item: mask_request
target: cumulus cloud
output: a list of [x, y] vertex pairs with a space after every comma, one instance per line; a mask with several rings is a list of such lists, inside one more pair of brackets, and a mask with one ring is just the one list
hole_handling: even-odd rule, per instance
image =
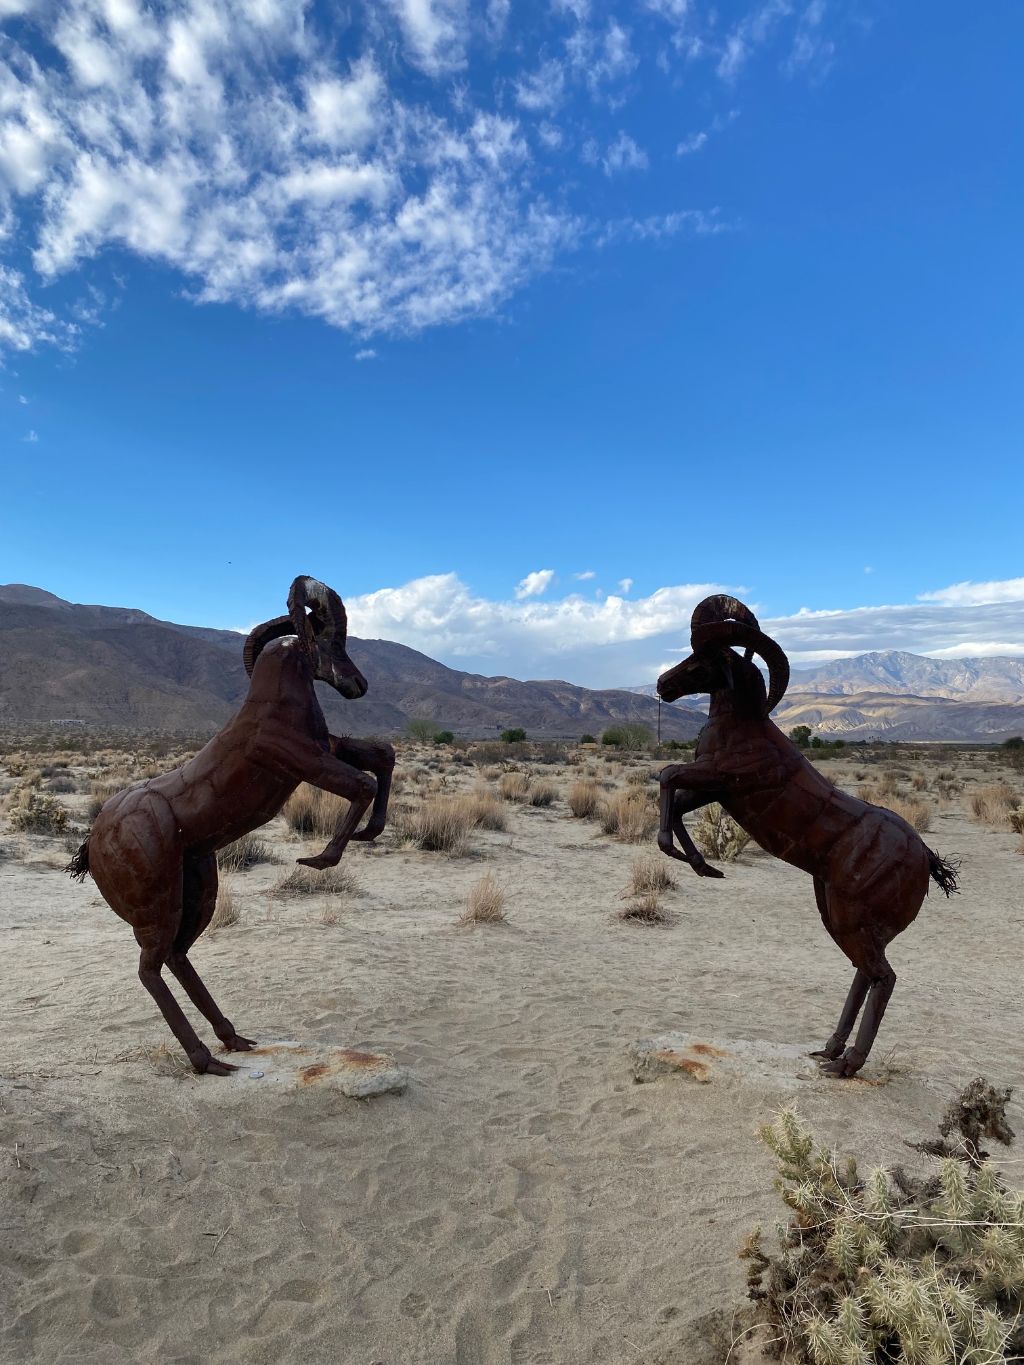
[[1024, 656], [1024, 587], [1019, 580], [1006, 580], [1005, 592], [1018, 595], [999, 598], [992, 584], [988, 603], [947, 600], [948, 588], [911, 603], [838, 610], [804, 609], [792, 615], [771, 617], [759, 609], [755, 591], [742, 585], [713, 583], [668, 585], [642, 597], [628, 598], [622, 593], [585, 597], [577, 593], [539, 601], [536, 592], [509, 600], [493, 600], [473, 592], [455, 573], [420, 578], [347, 600], [351, 629], [356, 636], [397, 640], [462, 669], [522, 677], [560, 677], [589, 686], [621, 686], [650, 681], [688, 651], [690, 619], [695, 604], [709, 594], [726, 591], [740, 596], [760, 615], [762, 626], [783, 645], [797, 668], [877, 650], [901, 650], [943, 658], [989, 655]]
[[515, 591], [516, 600], [522, 600], [530, 597], [542, 595], [550, 585], [555, 576], [554, 569], [545, 569], [528, 573], [519, 583]]

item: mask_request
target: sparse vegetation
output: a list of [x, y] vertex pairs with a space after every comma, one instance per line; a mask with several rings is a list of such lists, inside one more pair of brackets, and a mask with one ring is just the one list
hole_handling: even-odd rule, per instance
[[218, 868], [223, 872], [243, 871], [260, 864], [275, 864], [281, 862], [270, 846], [257, 831], [246, 834], [217, 852]]
[[546, 780], [538, 780], [531, 783], [527, 793], [529, 804], [534, 807], [548, 807], [552, 805], [557, 795], [557, 788], [553, 782]]
[[807, 748], [810, 743], [812, 734], [810, 726], [804, 725], [799, 725], [792, 728], [787, 735], [789, 739], [800, 748]]
[[394, 827], [401, 837], [426, 851], [445, 853], [450, 856], [461, 856], [467, 851], [469, 831], [477, 824], [476, 813], [480, 806], [471, 795], [440, 794], [425, 799], [415, 805], [396, 809], [393, 820]]
[[334, 867], [318, 869], [298, 864], [276, 883], [270, 894], [275, 897], [282, 898], [350, 894], [356, 890], [356, 882], [349, 869], [340, 864]]
[[434, 740], [440, 729], [436, 722], [426, 717], [413, 717], [408, 719], [405, 728], [405, 732], [408, 738], [423, 742], [430, 742]]
[[698, 846], [707, 857], [720, 861], [732, 862], [750, 842], [750, 837], [718, 803], [712, 803], [702, 809], [693, 831], [693, 837]]
[[294, 791], [285, 804], [282, 813], [288, 826], [301, 836], [329, 839], [333, 836], [339, 822], [349, 810], [349, 803], [343, 798], [303, 783]]
[[623, 842], [638, 844], [646, 841], [653, 835], [658, 823], [658, 811], [645, 791], [635, 788], [629, 788], [612, 794], [600, 804], [600, 819], [603, 832]]
[[30, 785], [24, 785], [15, 790], [8, 803], [7, 813], [10, 826], [15, 831], [63, 837], [69, 830], [69, 812], [54, 796], [43, 793]]
[[676, 887], [677, 883], [672, 875], [666, 857], [647, 854], [636, 857], [631, 864], [629, 884], [627, 890], [628, 895], [638, 897], [653, 893], [658, 894]]
[[516, 744], [525, 742], [527, 738], [525, 729], [518, 727], [514, 727], [503, 730], [500, 735], [501, 742], [508, 744]]
[[641, 723], [622, 723], [605, 729], [601, 737], [601, 744], [625, 750], [636, 751], [648, 749], [652, 746], [653, 734], [649, 727]]
[[568, 790], [567, 801], [572, 816], [576, 818], [590, 818], [595, 815], [600, 804], [600, 789], [598, 783], [592, 778], [581, 778], [572, 783]]
[[231, 890], [227, 885], [221, 883], [218, 887], [217, 899], [214, 913], [209, 925], [208, 932], [214, 933], [238, 923], [240, 919], [240, 913]]
[[618, 916], [621, 920], [650, 925], [663, 925], [671, 922], [671, 915], [662, 906], [657, 892], [650, 891], [630, 899], [618, 912]]
[[777, 1226], [777, 1248], [766, 1252], [760, 1228], [754, 1230], [739, 1255], [747, 1261], [749, 1294], [769, 1327], [772, 1353], [789, 1361], [821, 1365], [946, 1365], [991, 1365], [1019, 1357], [1024, 1343], [1024, 1233], [1022, 1229], [1023, 1196], [1007, 1189], [979, 1145], [982, 1136], [1006, 1142], [1014, 1136], [1004, 1120], [1009, 1091], [997, 1091], [979, 1078], [951, 1106], [940, 1128], [941, 1139], [916, 1146], [941, 1158], [938, 1174], [917, 1180], [901, 1169], [875, 1168], [863, 1178], [853, 1157], [841, 1162], [834, 1150], [819, 1146], [793, 1110], [784, 1110], [760, 1134], [780, 1164], [777, 1187], [792, 1213], [788, 1227]]
[[525, 804], [529, 799], [531, 781], [529, 775], [518, 770], [511, 772], [505, 772], [499, 782], [499, 791], [502, 798], [510, 803]]
[[472, 885], [468, 894], [466, 907], [458, 922], [463, 925], [486, 923], [497, 923], [505, 921], [506, 892], [499, 884], [492, 873], [487, 873]]
[[1009, 783], [1000, 782], [983, 786], [971, 795], [970, 800], [971, 813], [978, 821], [993, 828], [1011, 830], [1011, 812], [1015, 811], [1020, 803], [1017, 793]]

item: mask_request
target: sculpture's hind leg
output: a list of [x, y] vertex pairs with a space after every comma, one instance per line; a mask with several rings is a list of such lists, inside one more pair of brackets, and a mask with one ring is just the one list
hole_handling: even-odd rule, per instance
[[[837, 942], [859, 971], [837, 1031], [838, 1037], [862, 976], [866, 985], [866, 1001], [854, 1045], [822, 1066], [822, 1071], [838, 1077], [850, 1077], [858, 1072], [866, 1061], [896, 982], [896, 975], [885, 955], [883, 942], [877, 930], [867, 927], [846, 935], [837, 935]], [[849, 1021], [851, 1027], [856, 1014], [854, 1010]]]
[[136, 937], [141, 949], [139, 972], [140, 981], [154, 999], [172, 1032], [188, 1056], [195, 1070], [200, 1073], [226, 1075], [238, 1068], [214, 1058], [209, 1049], [201, 1041], [175, 999], [169, 987], [162, 977], [161, 969], [173, 949], [173, 938], [177, 925], [175, 920], [168, 930], [150, 930], [136, 929]]
[[181, 922], [166, 963], [194, 1004], [211, 1024], [217, 1037], [227, 1050], [248, 1050], [256, 1045], [254, 1041], [238, 1035], [233, 1025], [221, 1012], [187, 956], [190, 948], [209, 924], [215, 910], [218, 887], [218, 873], [215, 853], [194, 858], [186, 854], [183, 862]]
[[[870, 979], [858, 968], [842, 1010], [836, 1030], [822, 1049], [811, 1053], [812, 1057], [833, 1061], [841, 1056], [862, 1007], [870, 985]], [[817, 875], [814, 879], [814, 887], [817, 906], [823, 923], [830, 936], [835, 937], [829, 913], [826, 883]]]

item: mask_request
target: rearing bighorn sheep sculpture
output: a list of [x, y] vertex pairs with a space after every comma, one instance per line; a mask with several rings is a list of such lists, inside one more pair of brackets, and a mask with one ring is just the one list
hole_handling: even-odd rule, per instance
[[[139, 975], [197, 1072], [223, 1075], [237, 1068], [214, 1057], [200, 1040], [160, 974], [166, 964], [229, 1052], [253, 1047], [222, 1014], [188, 959], [189, 950], [213, 917], [218, 887], [217, 851], [273, 818], [302, 781], [349, 800], [331, 840], [318, 856], [297, 860], [316, 869], [337, 865], [349, 840], [374, 840], [384, 828], [395, 755], [390, 745], [330, 736], [314, 688], [315, 679], [329, 684], [348, 700], [363, 697], [368, 684], [346, 653], [347, 618], [339, 595], [314, 578], [296, 577], [288, 597], [289, 614], [256, 627], [245, 642], [243, 659], [252, 682], [245, 702], [227, 726], [184, 766], [112, 796], [101, 809], [86, 840], [66, 870], [79, 881], [89, 872], [112, 909], [132, 926], [141, 950]], [[371, 817], [360, 831], [356, 827], [372, 801]]]
[[[683, 815], [716, 800], [762, 848], [813, 876], [817, 907], [827, 931], [857, 969], [835, 1033], [816, 1056], [824, 1060], [824, 1070], [838, 1077], [853, 1076], [865, 1063], [897, 978], [885, 956], [885, 946], [916, 918], [932, 877], [947, 895], [957, 890], [957, 869], [926, 847], [916, 831], [896, 813], [846, 795], [820, 774], [768, 718], [789, 684], [789, 663], [780, 646], [762, 632], [753, 613], [734, 597], [720, 595], [707, 598], [693, 611], [690, 656], [658, 678], [657, 690], [662, 701], [707, 692], [711, 697], [709, 721], [700, 733], [693, 763], [670, 765], [661, 772], [661, 817], [658, 844], [664, 853], [689, 863], [697, 875], [722, 877], [696, 850], [683, 824]], [[768, 689], [752, 656], [758, 654], [769, 667]], [[854, 1047], [845, 1045], [866, 1000]]]

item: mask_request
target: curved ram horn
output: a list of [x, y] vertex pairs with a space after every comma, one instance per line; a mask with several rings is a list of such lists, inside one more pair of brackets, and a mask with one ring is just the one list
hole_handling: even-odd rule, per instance
[[732, 620], [736, 620], [758, 630], [759, 625], [756, 617], [745, 605], [733, 596], [722, 594], [717, 594], [704, 599], [695, 607], [691, 620], [691, 633], [704, 625]]
[[263, 649], [274, 639], [295, 633], [295, 628], [291, 616], [285, 615], [254, 627], [246, 639], [243, 652], [243, 661], [247, 674], [251, 677], [255, 663]]
[[754, 628], [744, 622], [725, 620], [702, 625], [694, 630], [692, 640], [694, 652], [727, 648], [736, 645], [761, 656], [769, 668], [769, 681], [766, 714], [770, 714], [782, 698], [789, 683], [790, 668], [787, 656], [779, 645], [759, 629]]
[[[314, 634], [319, 645], [330, 649], [336, 635], [344, 642], [347, 634], [347, 615], [342, 601], [337, 593], [322, 582], [310, 576], [296, 577], [291, 586], [288, 597], [289, 614], [300, 637], [308, 646], [312, 644]], [[310, 609], [310, 617], [305, 616], [307, 605]]]

